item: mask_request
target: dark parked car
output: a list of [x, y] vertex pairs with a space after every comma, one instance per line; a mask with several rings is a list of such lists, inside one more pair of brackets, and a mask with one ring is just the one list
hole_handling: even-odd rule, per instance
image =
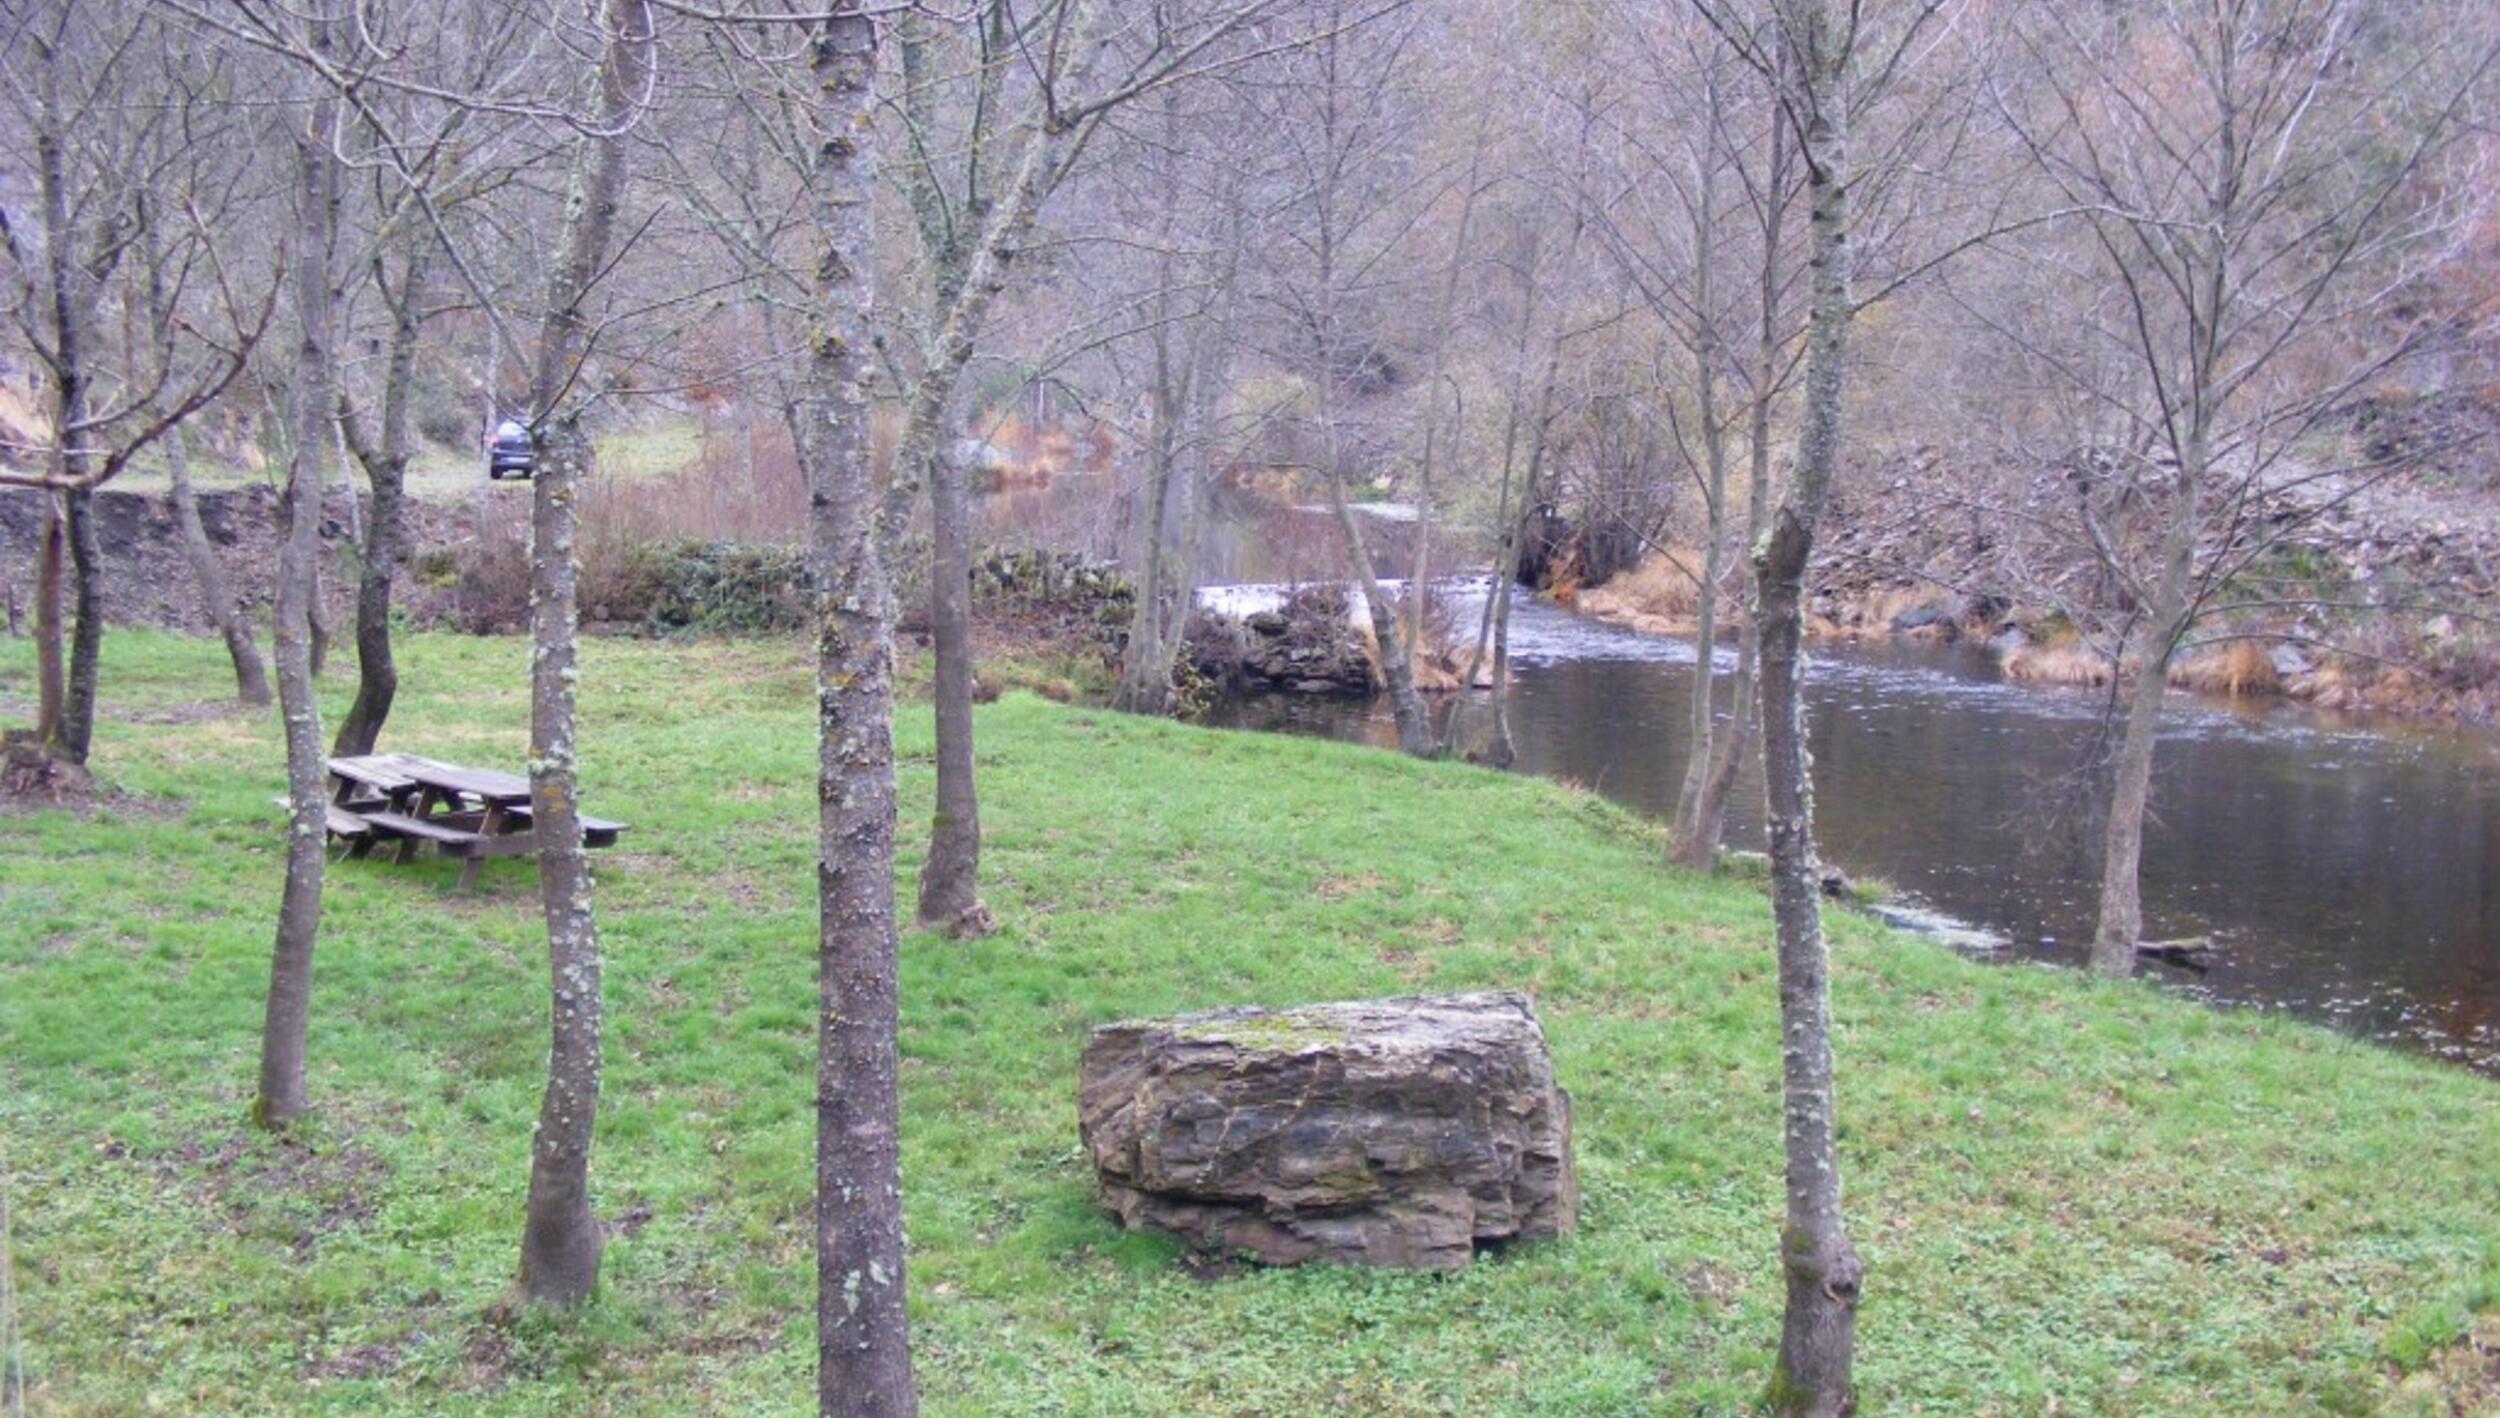
[[535, 456], [534, 443], [528, 430], [515, 420], [504, 420], [486, 438], [487, 471], [491, 480], [500, 480], [509, 473], [522, 478], [530, 478], [534, 471]]

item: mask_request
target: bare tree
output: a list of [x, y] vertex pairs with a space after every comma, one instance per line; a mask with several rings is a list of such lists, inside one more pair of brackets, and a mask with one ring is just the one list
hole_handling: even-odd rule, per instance
[[[1568, 346], [1613, 322], [1611, 313], [1585, 319], [1573, 275], [1587, 234], [1592, 117], [1598, 110], [1594, 79], [1582, 78], [1566, 118], [1572, 155], [1569, 178], [1549, 182], [1539, 156], [1527, 157], [1531, 169], [1511, 174], [1525, 209], [1511, 213], [1515, 249], [1488, 259], [1507, 274], [1516, 288], [1516, 311], [1506, 373], [1496, 523], [1500, 533], [1489, 592], [1464, 679], [1476, 683], [1490, 653], [1490, 710], [1488, 731], [1473, 755], [1492, 766], [1510, 767], [1517, 757], [1509, 720], [1511, 608], [1518, 589], [1529, 578], [1529, 536], [1548, 519], [1554, 500], [1548, 453], [1566, 402], [1564, 367]], [[1560, 243], [1546, 240], [1547, 218], [1558, 200], [1567, 214]]]
[[[212, 344], [186, 319], [150, 328], [148, 340], [131, 342], [145, 362], [115, 371], [99, 328], [110, 284], [149, 233], [150, 155], [167, 147], [157, 133], [171, 106], [126, 102], [138, 66], [120, 63], [122, 53], [158, 40], [152, 16], [131, 6], [30, 5], [9, 18], [4, 57], [37, 191], [37, 210], [15, 217], [0, 212], [0, 241], [16, 274], [13, 321], [50, 385], [52, 427], [42, 472], [0, 471], [0, 484], [41, 488], [48, 494], [46, 529], [39, 556], [36, 620], [38, 687], [36, 740], [53, 759], [82, 769], [91, 747], [104, 616], [101, 553], [92, 519], [91, 494], [218, 395], [237, 377], [268, 318], [267, 306], [255, 321], [221, 282], [231, 337]], [[62, 601], [65, 579], [75, 595], [65, 652]]]
[[592, 456], [575, 392], [591, 331], [584, 304], [609, 261], [618, 213], [629, 176], [628, 138], [656, 77], [656, 38], [651, 0], [601, 0], [593, 114], [581, 128], [551, 268], [531, 390], [533, 430], [540, 452], [533, 491], [531, 577], [533, 635], [530, 775], [541, 901], [549, 938], [551, 1041], [548, 1080], [533, 1140], [531, 1173], [521, 1248], [520, 1291], [528, 1301], [564, 1308], [586, 1301], [595, 1285], [604, 1240], [589, 1194], [588, 1168], [602, 1079], [602, 959], [578, 808], [576, 532], [578, 487]]
[[2080, 538], [2116, 589], [2117, 616], [2104, 641], [2127, 705], [2111, 762], [2092, 968], [2106, 976], [2131, 973], [2142, 926], [2139, 869], [2165, 683], [2199, 623], [2246, 607], [2234, 580], [2308, 518], [2259, 516], [2270, 496], [2299, 496], [2315, 510], [2399, 469], [2319, 467], [2302, 459], [2302, 439], [2345, 402], [2439, 334], [2439, 321], [2391, 317], [2389, 304], [2450, 251], [2485, 184], [2440, 169], [2470, 97], [2487, 81], [2500, 50], [2471, 27], [2391, 42], [2377, 7], [2345, 0], [2180, 0], [2120, 14], [2043, 6], [2016, 15], [2009, 31], [2026, 70], [1998, 86], [1999, 109], [2051, 191], [2075, 211], [2072, 243], [2026, 242], [2032, 289], [2060, 290], [2053, 324], [2022, 308], [1983, 317], [2033, 368], [2069, 389], [2069, 467]]
[[[934, 654], [937, 779], [929, 848], [920, 877], [918, 920], [965, 934], [985, 933], [990, 924], [978, 895], [979, 815], [973, 756], [969, 474], [949, 442], [957, 387], [975, 351], [992, 302], [1060, 171], [1061, 154], [1073, 133], [1055, 119], [1048, 82], [1029, 96], [1018, 120], [1000, 132], [1001, 90], [1018, 51], [1007, 5], [993, 2], [976, 12], [968, 28], [974, 76], [960, 137], [961, 175], [957, 180], [942, 163], [951, 137], [941, 131], [932, 21], [917, 12], [901, 17], [898, 39], [903, 71], [908, 191], [924, 252], [928, 313], [920, 371], [908, 396], [909, 417], [898, 453], [897, 488], [925, 476], [931, 513], [931, 560], [927, 618]], [[1058, 20], [1074, 19], [1071, 62], [1089, 64], [1094, 50], [1093, 13], [1081, 0], [1065, 0]], [[1001, 149], [1015, 154], [1001, 203], [998, 187]]]
[[1852, 150], [1853, 131], [1864, 107], [1898, 77], [1937, 6], [1923, 3], [1898, 14], [1870, 18], [1842, 0], [1772, 0], [1765, 25], [1741, 9], [1694, 0], [1699, 11], [1755, 73], [1777, 83], [1803, 171], [1808, 211], [1809, 271], [1802, 396], [1791, 478], [1753, 551], [1767, 829], [1777, 936], [1787, 1206], [1780, 1247], [1786, 1288], [1783, 1334], [1768, 1400], [1782, 1414], [1837, 1418], [1854, 1411], [1854, 1324], [1866, 1270], [1846, 1231], [1837, 1147], [1837, 1094], [1830, 1005], [1830, 957], [1822, 923], [1810, 766], [1803, 712], [1803, 594], [1805, 577], [1840, 455], [1849, 331], [1859, 305], [1853, 292], [1854, 184], [1863, 173]]
[[1823, 934], [1802, 695], [1802, 585], [1839, 452], [1847, 334], [1852, 314], [1848, 143], [1855, 93], [1855, 18], [1834, 0], [1780, 0], [1776, 26], [1808, 184], [1812, 277], [1803, 410], [1791, 487], [1779, 503], [1767, 536], [1754, 550], [1768, 826], [1778, 940], [1788, 1210], [1781, 1245], [1788, 1295], [1771, 1401], [1783, 1413], [1835, 1418], [1854, 1409], [1852, 1362], [1863, 1265], [1844, 1228], [1836, 1140], [1836, 1095], [1830, 1017], [1829, 950]]
[[[1708, 39], [1639, 12], [1620, 16], [1660, 104], [1653, 124], [1614, 135], [1621, 152], [1602, 179], [1609, 185], [1592, 213], [1607, 248], [1689, 370], [1690, 416], [1673, 397], [1661, 401], [1680, 460], [1691, 474], [1702, 510], [1702, 564], [1686, 570], [1695, 580], [1695, 666], [1688, 754], [1671, 822], [1670, 857], [1688, 868], [1707, 871], [1717, 861], [1729, 796], [1750, 737], [1759, 639], [1750, 618], [1742, 629], [1725, 730], [1718, 723], [1716, 645], [1730, 543], [1738, 536], [1750, 547], [1765, 529], [1771, 499], [1773, 413], [1793, 365], [1799, 334], [1788, 290], [1795, 265], [1783, 239], [1794, 190], [1792, 148], [1776, 80], [1744, 68]], [[1737, 518], [1730, 475], [1742, 460], [1746, 516]], [[1776, 62], [1778, 49], [1749, 35], [1747, 43]]]
[[1150, 174], [1154, 253], [1146, 315], [1148, 432], [1144, 442], [1146, 503], [1142, 519], [1138, 589], [1113, 706], [1131, 712], [1166, 715], [1175, 709], [1173, 674], [1194, 592], [1199, 518], [1205, 498], [1237, 302], [1243, 221], [1240, 167], [1210, 147], [1208, 135], [1234, 111], [1226, 106], [1194, 115], [1185, 108], [1181, 85], [1161, 90], [1154, 141], [1139, 143], [1132, 162]]
[[[927, 318], [920, 323], [918, 364], [905, 395], [905, 423], [879, 521], [890, 552], [925, 481], [931, 499], [932, 539], [929, 620], [935, 655], [937, 782], [929, 852], [921, 873], [917, 919], [961, 934], [986, 931], [991, 920], [978, 895], [979, 817], [974, 768], [969, 600], [970, 530], [967, 477], [947, 439], [961, 384], [1013, 265], [1030, 243], [1044, 203], [1065, 177], [1072, 159], [1108, 113], [1221, 58], [1223, 46], [1276, 7], [1276, 0], [1241, 0], [1199, 11], [1155, 5], [1113, 18], [1101, 0], [1058, 0], [1024, 16], [1001, 4], [984, 5], [971, 17], [973, 76], [967, 117], [951, 127], [934, 110], [934, 39], [918, 16], [906, 16], [897, 40], [904, 74], [905, 176], [929, 269]], [[961, 153], [963, 179], [948, 183], [934, 154]], [[1120, 61], [1107, 78], [1094, 77], [1106, 53]], [[993, 113], [1015, 114], [1002, 129]], [[1021, 94], [1008, 84], [1021, 74]]]
[[[335, 376], [332, 250], [335, 235], [340, 173], [334, 155], [339, 104], [333, 91], [306, 78], [312, 96], [293, 106], [300, 115], [287, 133], [293, 149], [293, 219], [288, 282], [300, 338], [287, 392], [293, 437], [287, 493], [287, 530], [278, 572], [275, 657], [287, 752], [290, 811], [287, 862], [266, 1004], [255, 1120], [267, 1128], [283, 1128], [311, 1109], [307, 1078], [307, 1030], [313, 965], [326, 867], [327, 797], [312, 653], [312, 626], [322, 505], [323, 457], [328, 445]], [[327, 58], [337, 45], [335, 11], [326, 3], [301, 22], [306, 51]]]
[[[232, 110], [212, 96], [233, 80], [233, 68], [218, 50], [164, 44], [150, 60], [151, 99], [166, 113], [164, 121], [148, 125], [138, 145], [146, 178], [132, 195], [136, 261], [124, 263], [123, 367], [138, 370], [151, 362], [144, 346], [196, 319], [202, 286], [223, 290], [235, 260], [220, 248], [218, 233], [252, 226], [259, 194], [254, 190], [252, 148]], [[184, 555], [198, 585], [204, 613], [227, 645], [241, 703], [256, 708], [272, 703], [272, 691], [251, 618], [243, 612], [205, 528], [190, 475], [191, 432], [178, 424], [161, 441], [171, 504]], [[160, 393], [157, 416], [170, 412], [172, 398]]]
[[1414, 676], [1414, 654], [1395, 606], [1385, 593], [1347, 485], [1358, 459], [1350, 403], [1391, 383], [1375, 323], [1389, 285], [1390, 261], [1412, 229], [1406, 213], [1423, 188], [1401, 158], [1417, 114], [1409, 103], [1418, 17], [1404, 13], [1358, 27], [1356, 9], [1332, 0], [1316, 11], [1319, 31], [1310, 44], [1278, 59], [1279, 74], [1264, 89], [1259, 120], [1277, 138], [1279, 197], [1265, 200], [1283, 214], [1255, 249], [1264, 274], [1259, 289], [1280, 319], [1278, 359], [1297, 371], [1306, 390], [1310, 452], [1370, 623], [1402, 751], [1428, 757], [1438, 749]]

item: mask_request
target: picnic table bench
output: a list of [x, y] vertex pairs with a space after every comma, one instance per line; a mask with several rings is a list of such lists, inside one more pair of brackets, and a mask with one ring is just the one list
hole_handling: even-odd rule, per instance
[[[333, 785], [327, 811], [329, 834], [349, 843], [349, 856], [364, 857], [384, 841], [396, 844], [395, 861], [412, 861], [421, 843], [432, 843], [440, 855], [466, 859], [459, 885], [472, 887], [486, 859], [532, 855], [536, 849], [529, 780], [509, 773], [466, 767], [411, 754], [380, 753], [332, 758], [326, 766]], [[582, 814], [580, 823], [586, 848], [612, 846], [627, 828], [623, 823]]]

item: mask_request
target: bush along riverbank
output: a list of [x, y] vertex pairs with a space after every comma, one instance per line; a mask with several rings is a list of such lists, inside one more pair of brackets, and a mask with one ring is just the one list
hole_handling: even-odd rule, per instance
[[[1767, 904], [1749, 883], [1665, 871], [1653, 828], [1601, 799], [1546, 782], [1319, 741], [1210, 731], [1010, 696], [980, 711], [988, 898], [1003, 928], [983, 941], [903, 942], [904, 1150], [914, 1333], [930, 1415], [1736, 1415], [1754, 1411], [1779, 1334], [1779, 1067]], [[594, 639], [583, 646], [583, 796], [638, 829], [597, 865], [610, 1023], [593, 1199], [611, 1234], [602, 1290], [578, 1317], [488, 1318], [507, 1286], [545, 1050], [544, 944], [528, 865], [491, 863], [479, 896], [452, 893], [453, 863], [344, 861], [332, 869], [311, 1020], [317, 1123], [281, 1144], [244, 1123], [282, 846], [278, 725], [223, 709], [218, 644], [141, 631], [107, 638], [96, 808], [0, 815], [0, 1110], [29, 1411], [550, 1415], [803, 1411], [811, 1389], [815, 786], [809, 659], [788, 639]], [[1834, 915], [1834, 989], [1851, 1225], [1873, 1268], [1860, 1330], [1863, 1412], [2252, 1415], [2482, 1412], [2500, 1397], [2471, 1339], [2500, 1288], [2500, 1094], [2489, 1081], [2305, 1027], [2061, 973], [1984, 967], [1851, 916]], [[1530, 991], [1575, 1104], [1583, 1203], [1579, 1230], [1440, 1277], [1330, 1269], [1208, 1271], [1103, 1215], [1076, 1142], [1076, 1059], [1096, 1023], [1207, 1007], [1477, 989]], [[409, 636], [391, 747], [517, 767], [527, 743], [527, 643], [435, 633]], [[898, 740], [904, 822], [926, 821], [932, 754], [925, 708], [906, 705]], [[0, 661], [0, 702], [24, 705], [28, 667]], [[919, 833], [905, 832], [898, 879], [918, 870]]]

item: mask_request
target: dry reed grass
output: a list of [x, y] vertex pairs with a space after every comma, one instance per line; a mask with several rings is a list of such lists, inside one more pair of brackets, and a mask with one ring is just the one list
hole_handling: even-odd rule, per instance
[[[1468, 662], [1474, 655], [1473, 629], [1460, 626], [1453, 606], [1443, 595], [1427, 590], [1410, 662], [1414, 688], [1423, 693], [1444, 693], [1471, 687]], [[1368, 617], [1362, 617], [1355, 625], [1376, 686], [1384, 682], [1382, 652]], [[1472, 688], [1490, 687], [1493, 681], [1489, 650], [1484, 663], [1475, 667]], [[1392, 597], [1393, 612], [1402, 617], [1406, 610], [1403, 596]]]
[[2168, 683], [2175, 688], [2236, 698], [2274, 696], [2282, 692], [2283, 683], [2270, 656], [2252, 640], [2237, 640], [2202, 651], [2172, 663], [2167, 675]]
[[[1701, 553], [1691, 549], [1679, 548], [1666, 552], [1651, 552], [1636, 566], [1595, 587], [1576, 588], [1576, 609], [1598, 618], [1651, 634], [1689, 634], [1699, 602]], [[1565, 591], [1573, 589], [1559, 584], [1553, 589], [1557, 599], [1572, 604]]]
[[2005, 652], [2000, 659], [2001, 668], [2008, 679], [2022, 682], [2080, 687], [2105, 687], [2112, 682], [2112, 666], [2107, 658], [2076, 644], [2046, 646], [2020, 645]]
[[1703, 601], [1703, 584], [1699, 581], [1703, 556], [1692, 548], [1674, 548], [1645, 556], [1635, 568], [1617, 573], [1607, 583], [1580, 590], [1580, 609], [1609, 621], [1617, 615], [1648, 615], [1659, 620], [1691, 620]]

